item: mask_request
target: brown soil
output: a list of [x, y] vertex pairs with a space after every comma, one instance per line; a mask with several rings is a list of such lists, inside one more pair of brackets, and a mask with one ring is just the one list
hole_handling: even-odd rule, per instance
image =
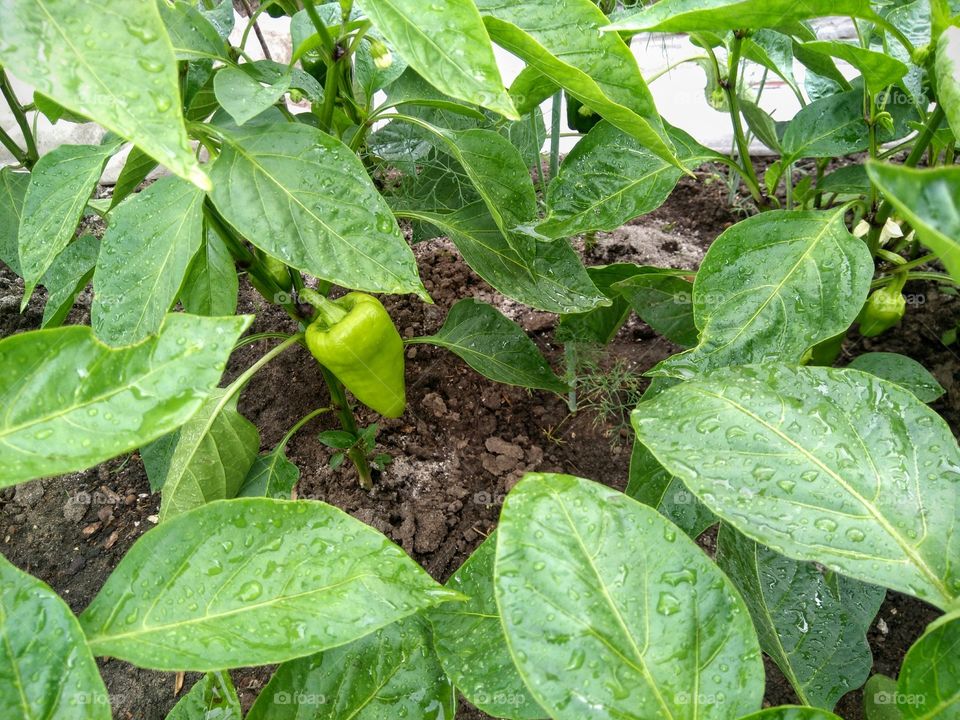
[[[369, 494], [360, 490], [348, 464], [333, 471], [329, 466], [330, 451], [317, 441], [316, 432], [334, 424], [324, 415], [294, 437], [287, 452], [302, 471], [297, 496], [330, 502], [390, 536], [438, 579], [444, 581], [494, 527], [502, 497], [526, 471], [564, 471], [601, 481], [621, 489], [626, 485], [631, 439], [617, 413], [602, 417], [589, 410], [571, 416], [560, 397], [490, 383], [445, 351], [420, 344], [407, 350], [408, 410], [400, 420], [381, 420], [378, 450], [395, 458]], [[77, 613], [84, 609], [132, 543], [155, 522], [160, 498], [151, 494], [139, 457], [135, 454], [77, 474], [33, 482], [0, 491], [0, 533], [3, 554], [20, 567], [49, 583]], [[610, 234], [603, 234], [585, 257], [587, 264], [628, 261], [675, 267], [696, 267], [710, 241], [739, 218], [728, 210], [722, 183], [684, 181], [663, 208]], [[416, 246], [421, 275], [436, 304], [431, 306], [412, 298], [390, 297], [386, 304], [406, 337], [436, 332], [454, 301], [471, 296], [491, 302], [523, 325], [559, 370], [559, 348], [551, 343], [555, 316], [529, 310], [496, 294], [461, 261], [452, 246], [442, 238]], [[935, 407], [955, 428], [960, 427], [957, 385], [960, 375], [960, 358], [938, 338], [960, 318], [960, 301], [923, 285], [907, 289], [924, 296], [906, 325], [875, 340], [848, 340], [847, 356], [881, 348], [910, 355], [929, 368], [949, 392]], [[260, 374], [241, 399], [241, 411], [260, 428], [263, 449], [272, 448], [296, 419], [328, 401], [314, 362], [299, 348], [283, 355]], [[100, 662], [117, 719], [160, 720], [175, 702], [175, 675], [138, 669], [118, 660]], [[891, 592], [870, 633], [876, 671], [895, 676], [904, 652], [937, 613], [916, 600]], [[636, 375], [677, 350], [635, 319], [628, 323], [598, 361], [601, 368], [622, 362]], [[17, 311], [23, 283], [4, 267], [0, 267], [0, 337], [40, 326], [42, 292], [22, 315]], [[287, 317], [246, 287], [242, 292], [241, 311], [256, 313], [255, 332], [292, 329]], [[232, 672], [246, 708], [269, 677], [270, 667]], [[774, 666], [768, 663], [768, 702], [793, 701], [791, 690]], [[234, 375], [264, 350], [253, 345], [234, 354], [227, 374]], [[845, 718], [862, 718], [860, 692], [853, 692], [842, 700], [838, 712]], [[472, 719], [488, 717], [463, 703], [457, 717]], [[81, 306], [71, 315], [71, 322], [84, 322], [87, 311]], [[188, 674], [185, 689], [199, 676]]]

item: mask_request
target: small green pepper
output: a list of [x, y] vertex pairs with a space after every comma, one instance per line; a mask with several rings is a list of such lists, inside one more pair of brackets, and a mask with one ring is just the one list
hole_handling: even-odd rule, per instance
[[603, 118], [577, 99], [565, 93], [567, 121], [569, 129], [575, 131], [582, 133], [587, 133]]
[[900, 289], [892, 286], [887, 286], [878, 289], [871, 294], [862, 309], [857, 319], [860, 325], [860, 334], [866, 337], [874, 337], [897, 325], [904, 315], [906, 307], [906, 301]]
[[341, 298], [332, 301], [315, 293], [302, 293], [305, 300], [315, 305], [319, 314], [306, 330], [307, 347], [318, 362], [328, 369], [359, 401], [386, 417], [400, 417], [405, 408], [404, 351], [403, 342], [388, 313], [378, 299], [364, 293], [351, 292]]

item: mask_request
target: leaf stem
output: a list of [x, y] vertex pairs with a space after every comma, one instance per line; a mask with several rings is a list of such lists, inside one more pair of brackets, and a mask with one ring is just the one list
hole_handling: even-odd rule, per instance
[[[319, 365], [330, 393], [332, 407], [337, 411], [343, 429], [354, 436], [358, 436], [358, 427], [352, 409], [347, 400], [344, 387], [331, 371], [322, 365]], [[373, 489], [372, 472], [365, 453], [362, 448], [354, 447], [347, 452], [357, 471], [360, 485], [364, 490], [370, 491]]]
[[314, 418], [324, 413], [329, 412], [334, 408], [331, 407], [324, 407], [312, 411], [296, 422], [284, 436], [276, 448], [283, 450], [287, 445], [295, 434], [310, 421]]
[[561, 122], [561, 106], [563, 95], [562, 91], [559, 91], [554, 94], [552, 102], [551, 119], [550, 154], [550, 161], [549, 170], [550, 181], [554, 180], [558, 174], [559, 162], [560, 128]]
[[300, 342], [303, 338], [303, 334], [299, 333], [289, 337], [284, 341], [270, 350], [253, 364], [230, 384], [226, 391], [226, 397], [229, 398], [240, 392], [244, 387], [254, 376], [258, 372], [271, 361], [282, 353], [291, 346]]
[[4, 69], [0, 66], [0, 90], [19, 126], [23, 135], [26, 146], [26, 152], [24, 157], [21, 161], [29, 170], [36, 163], [39, 157], [34, 137], [22, 106], [13, 91]]
[[726, 94], [743, 177], [746, 182], [755, 201], [760, 205], [764, 203], [758, 179], [750, 158], [749, 149], [743, 129], [740, 113], [738, 93], [739, 70], [742, 48], [743, 36], [736, 31], [731, 46], [728, 61], [728, 72], [726, 80], [721, 79], [721, 84]]

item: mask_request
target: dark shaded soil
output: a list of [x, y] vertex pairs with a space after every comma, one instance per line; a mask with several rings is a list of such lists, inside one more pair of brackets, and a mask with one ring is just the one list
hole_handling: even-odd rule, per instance
[[[335, 504], [394, 539], [435, 577], [444, 581], [495, 526], [502, 497], [526, 471], [562, 471], [591, 478], [621, 489], [626, 485], [631, 442], [621, 411], [600, 415], [589, 409], [571, 416], [564, 401], [550, 394], [497, 385], [482, 378], [445, 350], [419, 345], [407, 350], [408, 410], [401, 419], [381, 420], [378, 450], [394, 457], [372, 494], [361, 491], [348, 464], [334, 470], [329, 467], [330, 450], [318, 443], [315, 432], [333, 426], [333, 418], [318, 417], [290, 442], [288, 456], [303, 472], [296, 495]], [[20, 567], [49, 583], [79, 613], [89, 602], [133, 542], [156, 522], [160, 498], [151, 494], [139, 457], [135, 454], [74, 475], [29, 483], [0, 491], [0, 537], [3, 554]], [[740, 219], [728, 209], [723, 183], [685, 181], [662, 209], [615, 232], [603, 235], [586, 256], [587, 264], [628, 261], [694, 268], [719, 231]], [[559, 348], [551, 343], [555, 317], [530, 310], [497, 295], [464, 264], [449, 243], [438, 239], [416, 247], [421, 274], [436, 304], [432, 306], [411, 298], [389, 298], [386, 303], [403, 335], [409, 337], [436, 332], [454, 301], [471, 296], [493, 303], [523, 325], [559, 370]], [[960, 358], [938, 338], [960, 319], [960, 301], [929, 285], [907, 288], [922, 298], [906, 325], [872, 341], [851, 337], [844, 351], [847, 358], [874, 349], [902, 352], [922, 362], [950, 392], [934, 406], [955, 428], [960, 427], [960, 408], [957, 403]], [[260, 429], [263, 449], [272, 448], [296, 419], [329, 401], [313, 359], [296, 347], [260, 373], [242, 397], [240, 408]], [[100, 662], [116, 718], [160, 719], [175, 702], [176, 675], [137, 669], [118, 660]], [[869, 634], [875, 657], [874, 671], [895, 676], [905, 651], [937, 613], [916, 600], [891, 592]], [[678, 349], [632, 319], [595, 363], [600, 369], [618, 368], [632, 379]], [[0, 337], [40, 326], [42, 294], [21, 314], [17, 311], [23, 283], [0, 266]], [[245, 287], [240, 310], [256, 314], [255, 332], [293, 329], [287, 316]], [[246, 708], [269, 677], [270, 667], [232, 672]], [[768, 663], [768, 703], [793, 702], [792, 691], [774, 666]], [[227, 375], [235, 375], [263, 352], [264, 343], [235, 352]], [[844, 718], [862, 718], [860, 693], [855, 691], [842, 700], [838, 710]], [[458, 717], [473, 719], [487, 717], [463, 703]], [[619, 394], [625, 411], [635, 387], [623, 387]], [[70, 321], [86, 320], [82, 298]], [[188, 673], [185, 689], [198, 677]]]

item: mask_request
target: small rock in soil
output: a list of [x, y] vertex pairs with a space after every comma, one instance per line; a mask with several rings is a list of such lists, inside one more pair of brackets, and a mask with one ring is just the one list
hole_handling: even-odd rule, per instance
[[43, 497], [44, 489], [42, 481], [37, 480], [32, 482], [21, 484], [16, 486], [13, 501], [17, 504], [26, 507], [30, 507], [34, 505]]
[[521, 460], [524, 454], [523, 449], [518, 445], [505, 441], [498, 437], [494, 436], [486, 439], [485, 443], [485, 447], [492, 453], [509, 457], [515, 460]]

